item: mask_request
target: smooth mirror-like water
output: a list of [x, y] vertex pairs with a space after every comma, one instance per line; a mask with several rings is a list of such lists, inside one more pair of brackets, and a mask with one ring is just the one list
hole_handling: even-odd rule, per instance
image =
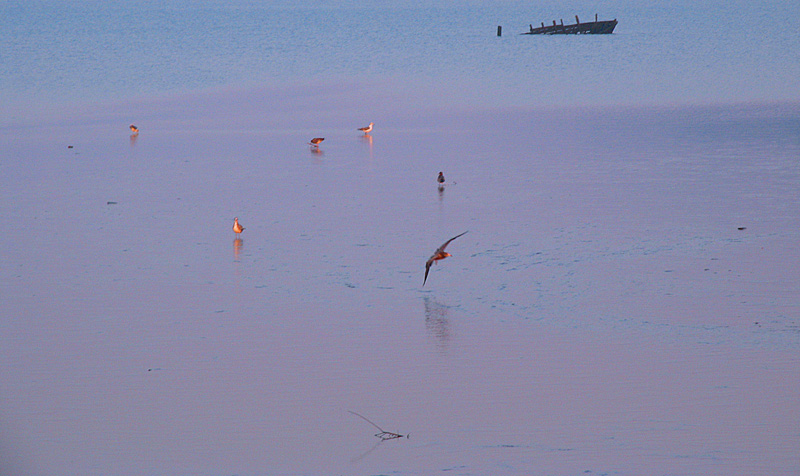
[[[362, 475], [793, 474], [798, 468], [799, 327], [800, 129], [795, 73], [797, 5], [652, 5], [480, 3], [194, 3], [7, 2], [3, 6], [0, 98], [8, 105], [0, 113], [0, 365], [0, 474], [14, 475]], [[514, 35], [531, 22], [596, 13], [620, 19], [619, 31], [609, 37], [534, 37]], [[446, 248], [453, 255], [433, 265], [424, 287], [425, 262], [443, 241], [468, 230]], [[733, 27], [750, 20], [765, 24], [772, 37]], [[407, 436], [383, 442], [374, 436], [380, 429]], [[246, 228], [239, 237], [230, 229], [236, 216]], [[367, 136], [356, 130], [372, 121], [376, 129]], [[325, 137], [318, 149], [307, 144], [312, 137]], [[448, 182], [437, 188], [439, 170]]]

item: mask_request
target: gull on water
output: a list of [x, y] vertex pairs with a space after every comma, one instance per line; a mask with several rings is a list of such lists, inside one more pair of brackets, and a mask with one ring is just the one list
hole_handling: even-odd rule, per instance
[[138, 134], [139, 132], [139, 128], [132, 124], [129, 127], [131, 131], [134, 134]]
[[427, 279], [430, 268], [433, 263], [448, 257], [452, 256], [452, 255], [444, 251], [448, 244], [457, 238], [467, 233], [469, 231], [466, 231], [448, 240], [437, 249], [431, 257], [427, 260], [423, 285], [424, 286]]
[[438, 175], [437, 182], [441, 185], [443, 185], [445, 182], [445, 178], [443, 174], [444, 173], [440, 171]]
[[374, 123], [372, 122], [370, 122], [368, 126], [360, 128], [358, 130], [363, 132], [366, 134], [370, 133], [373, 129]]
[[238, 221], [238, 216], [234, 218], [233, 230], [237, 235], [241, 233], [246, 228], [241, 225], [240, 225]]
[[311, 145], [315, 147], [318, 147], [321, 142], [325, 140], [325, 138], [317, 137], [316, 138], [312, 138], [309, 143]]

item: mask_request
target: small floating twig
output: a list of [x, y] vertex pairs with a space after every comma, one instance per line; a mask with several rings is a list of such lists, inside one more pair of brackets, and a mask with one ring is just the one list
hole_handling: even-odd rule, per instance
[[352, 411], [348, 410], [348, 412], [355, 415], [364, 420], [379, 430], [380, 432], [375, 434], [374, 436], [382, 440], [382, 441], [406, 437], [407, 439], [410, 435], [404, 435], [397, 433], [389, 432], [384, 430], [376, 424], [364, 416]]

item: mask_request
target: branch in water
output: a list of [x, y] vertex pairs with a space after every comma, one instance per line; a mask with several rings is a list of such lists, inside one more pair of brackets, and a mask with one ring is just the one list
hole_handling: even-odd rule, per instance
[[348, 412], [355, 415], [364, 420], [379, 430], [380, 432], [374, 435], [375, 436], [383, 441], [384, 440], [396, 439], [398, 438], [407, 437], [407, 435], [403, 435], [398, 433], [389, 432], [384, 430], [376, 424], [364, 416], [355, 412], [348, 410]]

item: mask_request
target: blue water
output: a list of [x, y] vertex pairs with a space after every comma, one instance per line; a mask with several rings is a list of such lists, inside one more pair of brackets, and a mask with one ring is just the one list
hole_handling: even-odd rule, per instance
[[[9, 0], [0, 5], [0, 100], [12, 114], [37, 106], [88, 101], [114, 101], [156, 94], [171, 94], [220, 87], [289, 84], [298, 81], [399, 81], [455, 104], [485, 105], [683, 104], [800, 101], [800, 3], [790, 0], [770, 2], [617, 2], [601, 1], [547, 2], [407, 1], [217, 1], [73, 1]], [[597, 13], [601, 19], [619, 19], [614, 35], [566, 37], [519, 36], [529, 25], [561, 19], [573, 24], [575, 15], [588, 22]], [[496, 37], [496, 26], [503, 25], [503, 37]]]

